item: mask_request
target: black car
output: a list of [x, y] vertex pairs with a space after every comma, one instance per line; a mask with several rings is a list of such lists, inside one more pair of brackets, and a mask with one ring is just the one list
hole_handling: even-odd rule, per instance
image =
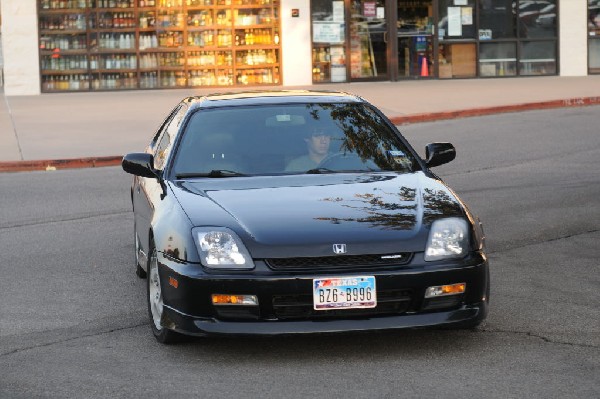
[[375, 107], [359, 97], [345, 93], [305, 91], [274, 91], [224, 94], [184, 98], [169, 114], [144, 153], [127, 154], [122, 161], [123, 170], [135, 175], [131, 191], [134, 214], [135, 254], [138, 277], [148, 277], [148, 306], [153, 333], [160, 342], [170, 342], [181, 333], [192, 335], [235, 334], [279, 334], [373, 330], [433, 326], [472, 328], [486, 319], [489, 297], [489, 271], [481, 223], [430, 168], [453, 160], [456, 152], [450, 143], [434, 143], [426, 146], [426, 160], [421, 159], [392, 123]]

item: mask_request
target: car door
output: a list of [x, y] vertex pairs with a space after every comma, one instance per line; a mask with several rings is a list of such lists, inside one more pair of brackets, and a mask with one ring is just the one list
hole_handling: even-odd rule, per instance
[[[135, 177], [132, 189], [132, 199], [134, 211], [134, 220], [136, 232], [138, 235], [143, 250], [147, 254], [149, 239], [149, 233], [151, 230], [151, 222], [156, 208], [164, 198], [163, 186], [158, 178], [153, 178]], [[161, 174], [168, 160], [170, 153], [181, 123], [187, 111], [187, 105], [181, 102], [170, 114], [165, 120], [151, 142], [146, 151], [154, 156], [154, 169]]]

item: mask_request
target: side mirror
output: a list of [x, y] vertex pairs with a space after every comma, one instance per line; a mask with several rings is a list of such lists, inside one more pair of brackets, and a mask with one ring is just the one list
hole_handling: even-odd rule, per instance
[[153, 157], [151, 154], [143, 153], [131, 153], [124, 156], [121, 164], [124, 171], [131, 174], [142, 177], [152, 178], [156, 178], [157, 174], [153, 167]]
[[456, 155], [456, 151], [454, 146], [450, 143], [431, 143], [426, 145], [425, 149], [426, 155], [426, 163], [429, 168], [437, 166], [448, 163], [454, 159]]

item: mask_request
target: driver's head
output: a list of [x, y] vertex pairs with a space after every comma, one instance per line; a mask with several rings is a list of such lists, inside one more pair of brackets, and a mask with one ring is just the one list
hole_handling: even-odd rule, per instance
[[305, 140], [307, 144], [309, 155], [316, 158], [324, 158], [328, 154], [331, 141], [331, 137], [324, 129], [320, 128], [314, 128], [309, 136]]

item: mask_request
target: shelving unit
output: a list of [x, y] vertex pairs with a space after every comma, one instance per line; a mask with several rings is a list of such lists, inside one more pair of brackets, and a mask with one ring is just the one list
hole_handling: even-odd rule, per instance
[[42, 92], [95, 90], [147, 89], [208, 86], [260, 85], [279, 85], [281, 68], [280, 57], [279, 0], [44, 0], [38, 1]]
[[312, 52], [313, 76], [313, 82], [331, 82], [331, 57], [330, 50], [331, 44], [314, 43]]
[[90, 90], [87, 27], [87, 3], [79, 1], [75, 2], [69, 1], [40, 1], [39, 28], [40, 66], [42, 74], [42, 91]]

